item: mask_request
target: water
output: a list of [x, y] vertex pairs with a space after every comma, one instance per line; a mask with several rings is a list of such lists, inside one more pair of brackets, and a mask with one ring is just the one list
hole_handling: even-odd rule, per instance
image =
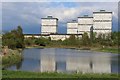
[[30, 49], [24, 49], [22, 53], [24, 57], [24, 58], [22, 62], [15, 65], [9, 67], [8, 70], [17, 70], [24, 71], [41, 72], [57, 72], [74, 73], [78, 72], [83, 73], [117, 73], [119, 72], [118, 67], [118, 54], [105, 53], [101, 52], [94, 52], [87, 50], [81, 50], [71, 49], [53, 48], [45, 48], [41, 49], [37, 48], [34, 48]]

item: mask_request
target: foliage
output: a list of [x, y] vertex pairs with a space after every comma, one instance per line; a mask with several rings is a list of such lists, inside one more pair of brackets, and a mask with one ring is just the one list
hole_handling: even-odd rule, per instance
[[57, 41], [51, 40], [50, 36], [49, 38], [39, 37], [41, 38], [36, 38], [33, 36], [30, 38], [25, 38], [24, 40], [24, 37], [22, 29], [19, 25], [18, 28], [15, 30], [13, 30], [10, 32], [5, 33], [2, 37], [2, 42], [3, 40], [2, 45], [4, 46], [8, 46], [8, 47], [13, 49], [16, 48], [24, 48], [24, 46], [35, 46], [33, 45], [42, 46], [40, 45], [45, 46], [63, 46], [70, 47], [68, 46], [75, 47], [83, 47], [81, 46], [86, 47], [103, 47], [101, 46], [111, 47], [120, 45], [120, 39], [119, 41], [120, 32], [114, 32], [107, 34], [98, 34], [94, 32], [93, 31], [92, 35], [88, 36], [88, 34], [86, 31], [82, 36], [82, 38], [78, 38], [77, 36], [73, 35], [71, 35], [68, 39], [67, 37], [64, 41], [60, 40]]
[[13, 50], [9, 49], [8, 53], [9, 51], [9, 53], [2, 57], [2, 67], [4, 68], [17, 63], [21, 61], [22, 57], [22, 56], [18, 50]]
[[39, 45], [43, 44], [41, 45], [45, 45], [49, 44], [49, 42], [50, 40], [42, 37], [40, 38], [39, 38], [35, 40], [35, 44]]
[[97, 50], [98, 51], [105, 52], [118, 53], [119, 53], [118, 48], [102, 48]]
[[79, 44], [78, 45], [78, 40], [76, 36], [74, 35], [72, 35], [61, 43], [63, 43], [63, 45], [74, 46], [78, 46]]
[[87, 46], [91, 45], [90, 44], [90, 39], [87, 33], [85, 32], [82, 36], [82, 40], [81, 38], [82, 42], [82, 45]]
[[14, 30], [10, 31], [12, 32], [8, 32], [4, 34], [3, 33], [2, 40], [2, 44], [3, 46], [7, 46], [12, 49], [19, 48], [23, 48], [24, 46], [24, 37], [23, 32], [21, 26], [18, 26], [18, 28]]
[[98, 35], [95, 39], [95, 40], [94, 44], [97, 44], [105, 46], [110, 46], [108, 47], [114, 46], [118, 46], [119, 44], [118, 40], [119, 41], [118, 39], [120, 34], [120, 32], [111, 32], [113, 33], [105, 34], [98, 34]]
[[31, 38], [26, 38], [24, 39], [24, 43], [26, 46], [30, 46], [35, 44], [35, 39], [33, 35]]
[[107, 34], [101, 34], [93, 33], [92, 39], [93, 37], [92, 41], [89, 35], [88, 37], [88, 34], [85, 32], [82, 36], [82, 38], [78, 38], [77, 36], [73, 35], [69, 36], [71, 37], [65, 39], [64, 41], [60, 40], [54, 41], [56, 40], [52, 40], [49, 38], [42, 38], [44, 37], [36, 38], [32, 37], [30, 38], [26, 38], [25, 40], [25, 44], [29, 46], [32, 45], [36, 45], [40, 46], [41, 44], [47, 46], [53, 46], [58, 47], [56, 46], [61, 47], [59, 46], [65, 47], [63, 46], [70, 47], [83, 47], [81, 46], [86, 47], [99, 47], [101, 48], [103, 46], [109, 47], [118, 46], [118, 44], [120, 44], [118, 41], [119, 41], [118, 38], [119, 38], [118, 35], [120, 36], [120, 32], [114, 32]]
[[114, 45], [120, 45], [120, 32], [114, 32], [111, 34], [112, 36], [111, 35], [112, 43]]
[[48, 39], [43, 37], [39, 38], [31, 37], [30, 38], [26, 38], [24, 41], [25, 45], [27, 46], [40, 45], [38, 46], [43, 45], [48, 45], [50, 43], [50, 39], [48, 37]]

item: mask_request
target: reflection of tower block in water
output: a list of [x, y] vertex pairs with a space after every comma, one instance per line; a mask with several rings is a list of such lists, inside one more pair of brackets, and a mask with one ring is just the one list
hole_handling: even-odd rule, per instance
[[92, 68], [93, 64], [91, 63], [90, 65], [90, 61], [89, 58], [79, 57], [68, 57], [66, 63], [66, 69], [67, 71], [81, 73], [82, 72], [83, 73], [92, 72]]
[[49, 49], [43, 50], [41, 48], [41, 53], [40, 58], [41, 56], [40, 60], [41, 58], [40, 62], [41, 60], [40, 65], [41, 63], [41, 70], [40, 68], [41, 72], [54, 72], [55, 70], [55, 57], [54, 53], [55, 53], [53, 49]]
[[56, 67], [55, 71], [60, 72], [66, 72], [66, 61], [56, 61]]
[[111, 73], [111, 61], [110, 63], [111, 59], [110, 61], [111, 58], [110, 54], [105, 54], [104, 52], [103, 56], [101, 52], [101, 55], [97, 54], [99, 55], [95, 54], [97, 55], [92, 57], [94, 57], [93, 60], [93, 64], [94, 62], [93, 67], [93, 72], [96, 73]]
[[71, 72], [84, 73], [111, 73], [111, 69], [110, 56], [109, 54], [103, 54], [102, 56], [102, 52], [101, 54], [94, 54], [90, 57], [91, 56], [86, 57], [88, 56], [82, 57], [80, 57], [76, 56], [78, 57], [74, 56], [76, 57], [71, 56], [67, 57], [66, 64], [66, 70]]

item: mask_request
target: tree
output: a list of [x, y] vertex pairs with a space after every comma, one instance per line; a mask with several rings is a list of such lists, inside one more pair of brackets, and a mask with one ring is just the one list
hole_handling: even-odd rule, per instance
[[19, 25], [18, 28], [4, 34], [3, 33], [2, 42], [3, 40], [2, 44], [3, 46], [7, 46], [12, 49], [17, 48], [24, 48], [24, 37], [22, 29]]
[[75, 35], [70, 35], [70, 37], [66, 39], [62, 42], [62, 44], [70, 46], [78, 46], [79, 45], [78, 41], [79, 43], [78, 38], [77, 39]]
[[24, 47], [24, 38], [23, 31], [21, 27], [22, 26], [18, 26], [17, 30], [15, 31], [17, 31], [16, 35], [17, 41], [16, 39], [17, 42], [16, 47], [20, 48]]
[[119, 45], [119, 43], [120, 39], [119, 41], [120, 32], [112, 32], [111, 37], [111, 38], [113, 45]]
[[87, 32], [83, 32], [85, 33], [82, 35], [82, 45], [87, 46], [91, 45], [90, 44], [90, 40], [88, 35]]

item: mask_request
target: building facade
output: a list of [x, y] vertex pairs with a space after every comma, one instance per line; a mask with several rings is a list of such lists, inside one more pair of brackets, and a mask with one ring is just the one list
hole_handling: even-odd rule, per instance
[[53, 16], [47, 16], [47, 18], [41, 18], [41, 34], [56, 34], [57, 32], [58, 23], [58, 19], [56, 18], [51, 17]]
[[71, 34], [73, 34], [78, 37], [80, 38], [83, 36], [81, 35], [85, 33], [83, 32], [87, 32], [89, 37], [92, 35], [90, 33], [94, 34], [92, 33], [94, 32], [98, 34], [96, 36], [100, 34], [98, 33], [106, 34], [107, 32], [107, 34], [112, 32], [112, 12], [110, 12], [103, 10], [99, 10], [101, 11], [93, 12], [93, 17], [87, 16], [89, 15], [85, 15], [82, 17], [78, 17], [78, 21], [74, 20], [70, 22], [67, 23], [67, 34], [57, 34], [58, 23], [58, 19], [56, 18], [51, 17], [53, 16], [49, 16], [46, 18], [41, 18], [41, 34], [31, 35], [27, 34], [23, 36], [26, 38], [31, 37], [33, 36], [37, 38], [43, 37], [45, 38], [49, 38], [50, 36], [51, 40], [64, 40], [65, 40], [65, 39], [70, 37]]
[[89, 34], [90, 33], [90, 29], [93, 25], [93, 17], [89, 17], [88, 15], [84, 15], [83, 17], [78, 17], [78, 33], [80, 34], [84, 34], [84, 32], [87, 32]]
[[108, 12], [104, 10], [101, 10], [97, 12], [93, 12], [93, 28], [95, 29], [92, 31], [98, 33], [96, 34], [103, 33], [101, 34], [111, 33], [112, 31], [112, 12]]
[[78, 22], [76, 22], [76, 20], [71, 21], [73, 22], [68, 22], [67, 25], [67, 34], [78, 34]]

